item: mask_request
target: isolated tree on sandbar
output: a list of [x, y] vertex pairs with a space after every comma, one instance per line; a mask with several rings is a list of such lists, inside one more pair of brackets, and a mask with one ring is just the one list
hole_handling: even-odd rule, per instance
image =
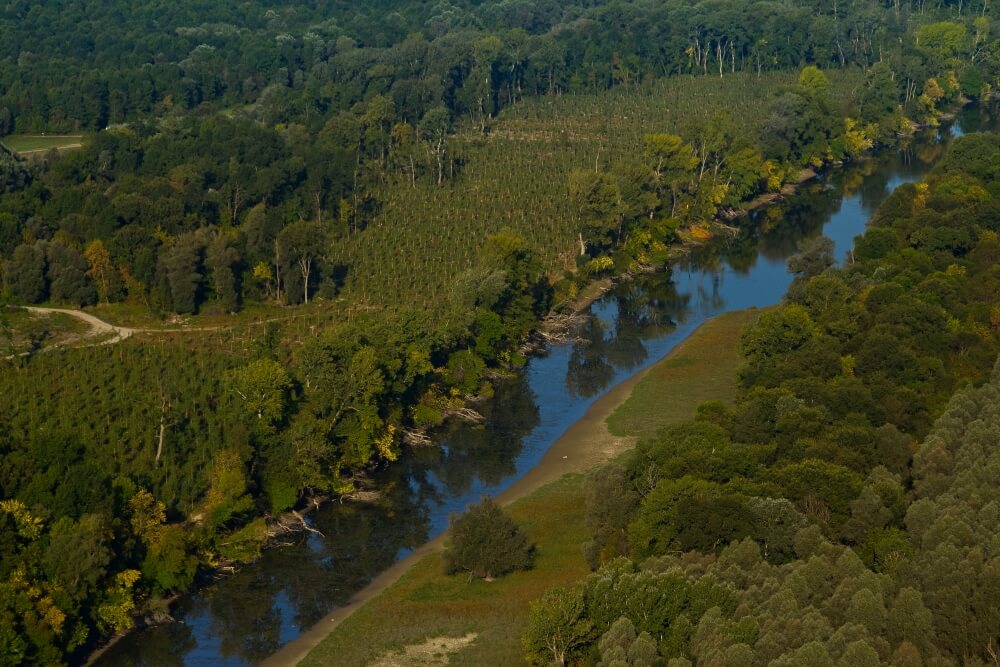
[[451, 515], [449, 537], [443, 556], [446, 574], [453, 574], [464, 571], [488, 581], [516, 570], [531, 569], [534, 557], [534, 546], [529, 544], [527, 537], [516, 524], [496, 503], [492, 498], [486, 497], [477, 504], [473, 505], [462, 515]]

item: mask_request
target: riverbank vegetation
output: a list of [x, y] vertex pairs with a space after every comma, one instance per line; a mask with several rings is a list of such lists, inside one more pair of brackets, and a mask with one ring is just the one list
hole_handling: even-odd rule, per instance
[[[519, 663], [524, 658], [519, 636], [525, 631], [529, 601], [539, 598], [549, 586], [567, 585], [585, 576], [588, 570], [579, 548], [588, 538], [587, 520], [581, 509], [587, 503], [589, 480], [584, 470], [549, 484], [505, 508], [538, 547], [534, 568], [487, 584], [441, 573], [441, 555], [431, 554], [417, 563], [395, 584], [376, 596], [345, 620], [309, 654], [303, 665], [326, 664], [335, 659], [344, 665], [364, 665], [384, 655], [435, 636], [458, 636], [475, 632], [476, 638], [469, 646], [449, 655], [450, 664]], [[713, 397], [736, 396], [739, 355], [716, 355], [718, 347], [738, 348], [741, 331], [757, 316], [752, 310], [725, 314], [704, 324], [660, 364], [650, 369], [627, 403], [650, 392], [645, 379], [652, 379], [656, 389], [672, 397], [670, 412], [679, 421], [692, 418], [701, 401], [693, 387], [704, 387]], [[576, 449], [574, 459], [588, 459], [587, 453]]]
[[[997, 135], [974, 135], [958, 141], [925, 183], [900, 187], [880, 209], [846, 267], [834, 270], [821, 242], [810, 244], [791, 264], [801, 271], [783, 306], [760, 317], [742, 336], [741, 392], [734, 408], [713, 401], [699, 407], [697, 420], [663, 429], [602, 472], [587, 509], [592, 538], [583, 549], [595, 573], [573, 587], [546, 594], [534, 608], [524, 642], [530, 663], [602, 657], [621, 617], [656, 643], [658, 658], [679, 663], [739, 660], [783, 664], [833, 664], [838, 660], [987, 664], [995, 653], [998, 620], [996, 526], [978, 518], [991, 512], [996, 480], [973, 473], [996, 464], [985, 435], [997, 430], [1000, 335], [995, 299], [999, 292], [996, 181], [987, 166], [1000, 156]], [[949, 569], [940, 565], [948, 552], [956, 557]], [[573, 614], [548, 613], [558, 605]]]
[[[268, 533], [265, 519], [315, 499], [350, 494], [365, 486], [368, 473], [453, 415], [476, 419], [472, 401], [492, 392], [488, 378], [523, 364], [522, 345], [549, 311], [573, 298], [590, 277], [644, 269], [665, 260], [670, 245], [711, 236], [710, 221], [800, 178], [801, 171], [858, 155], [967, 98], [989, 98], [997, 69], [993, 7], [855, 4], [836, 9], [795, 0], [773, 3], [447, 3], [428, 6], [388, 1], [380, 3], [248, 4], [238, 12], [222, 4], [148, 3], [121, 16], [116, 2], [82, 10], [78, 3], [10, 4], [1, 12], [0, 107], [0, 133], [88, 132], [80, 151], [25, 162], [0, 145], [0, 244], [4, 297], [21, 304], [48, 302], [180, 321], [201, 313], [230, 330], [165, 332], [116, 346], [34, 356], [6, 364], [0, 373], [5, 424], [0, 496], [20, 504], [9, 513], [34, 526], [7, 549], [1, 570], [21, 624], [11, 641], [25, 661], [77, 658], [100, 637], [128, 627], [145, 600], [189, 587], [197, 571], [256, 554]], [[91, 583], [68, 582], [56, 562], [93, 562]], [[951, 384], [926, 397], [929, 413], [941, 405]], [[62, 485], [74, 466], [88, 466], [86, 475]]]
[[[594, 572], [537, 597], [533, 607], [501, 587], [490, 591], [490, 604], [504, 609], [518, 601], [512, 618], [449, 613], [453, 625], [423, 624], [483, 594], [472, 586], [443, 595], [413, 597], [414, 589], [437, 590], [447, 582], [427, 558], [339, 626], [305, 661], [312, 665], [342, 654], [354, 665], [431, 636], [458, 636], [495, 626], [520, 628], [529, 661], [595, 662], [646, 632], [656, 659], [678, 665], [707, 660], [760, 660], [782, 664], [835, 664], [839, 660], [917, 664], [990, 663], [998, 617], [993, 509], [995, 456], [987, 442], [998, 427], [1000, 323], [994, 318], [998, 285], [996, 217], [990, 212], [997, 185], [985, 169], [1000, 153], [1000, 140], [991, 134], [963, 138], [925, 183], [902, 187], [880, 209], [867, 233], [857, 240], [853, 263], [833, 270], [821, 243], [809, 243], [791, 264], [805, 270], [781, 307], [755, 316], [747, 329], [727, 329], [742, 353], [728, 367], [734, 386], [720, 391], [736, 400], [699, 402], [682, 388], [691, 383], [686, 359], [703, 368], [709, 382], [720, 372], [692, 353], [675, 354], [650, 371], [610, 422], [643, 433], [642, 411], [658, 419], [665, 402], [687, 404], [694, 420], [677, 419], [650, 436], [647, 430], [636, 449], [588, 478], [569, 477], [511, 506], [511, 514], [523, 523], [543, 519], [553, 492], [567, 500], [558, 525], [537, 536], [540, 569], [551, 546], [578, 534], [585, 518], [583, 553], [565, 550], [559, 572], [575, 571], [587, 559]], [[476, 664], [476, 656], [509, 656], [513, 642], [509, 632], [484, 634], [450, 656], [452, 664]], [[891, 332], [898, 354], [918, 355], [923, 345], [934, 345], [937, 373], [927, 377], [918, 361], [894, 362], [883, 349], [867, 347]], [[930, 231], [944, 235], [968, 233], [965, 247], [933, 248], [918, 243]], [[722, 342], [710, 323], [690, 340], [714, 350]], [[944, 302], [930, 285], [947, 274], [958, 281]], [[413, 605], [413, 618], [397, 616], [395, 610]], [[809, 318], [803, 329], [791, 323], [803, 314]], [[552, 575], [526, 572], [537, 583]]]

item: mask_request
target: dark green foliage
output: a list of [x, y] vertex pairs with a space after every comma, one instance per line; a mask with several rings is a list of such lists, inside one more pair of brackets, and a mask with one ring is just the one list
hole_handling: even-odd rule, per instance
[[[26, 188], [32, 181], [32, 174], [28, 167], [0, 143], [0, 194], [12, 193]], [[3, 122], [3, 113], [7, 109], [0, 109], [0, 138], [5, 134], [2, 130]]]
[[470, 349], [456, 352], [450, 356], [447, 364], [448, 374], [448, 381], [454, 386], [469, 394], [473, 393], [478, 389], [482, 374], [485, 369], [485, 363]]
[[[641, 497], [633, 510], [605, 502], [591, 512], [594, 540], [584, 548], [591, 558], [628, 516], [628, 555], [647, 560], [637, 575], [633, 562], [609, 563], [588, 580], [586, 591], [603, 590], [597, 601], [588, 596], [584, 619], [606, 635], [588, 640], [593, 656], [613, 653], [617, 664], [628, 664], [624, 649], [640, 628], [659, 638], [659, 654], [705, 664], [934, 664], [964, 660], [989, 661], [1000, 625], [995, 461], [1000, 375], [996, 261], [1000, 254], [995, 232], [969, 222], [995, 181], [983, 166], [1000, 156], [994, 137], [968, 136], [955, 145], [968, 160], [969, 173], [949, 157], [927, 181], [890, 198], [845, 269], [830, 269], [822, 247], [792, 263], [802, 276], [785, 304], [761, 317], [743, 336], [745, 390], [732, 408], [708, 404], [695, 421], [663, 430], [602, 474], [613, 487], [631, 484]], [[659, 600], [654, 615], [645, 610], [652, 583], [636, 592], [631, 580], [646, 571], [722, 587], [730, 601], [688, 615]], [[598, 601], [620, 598], [642, 609], [629, 613], [603, 607]]]
[[217, 298], [228, 312], [236, 312], [240, 306], [241, 287], [239, 279], [240, 274], [240, 255], [230, 239], [224, 236], [220, 236], [209, 243], [206, 254], [206, 263], [210, 272], [212, 288]]
[[4, 265], [4, 272], [5, 282], [13, 298], [21, 302], [31, 304], [41, 302], [48, 296], [48, 286], [46, 280], [46, 263], [44, 245], [37, 243], [33, 245], [21, 244], [15, 249], [13, 255]]
[[58, 242], [53, 242], [46, 245], [47, 274], [49, 285], [50, 298], [55, 301], [64, 302], [77, 306], [91, 305], [96, 302], [97, 295], [94, 287], [89, 280], [86, 274], [88, 266], [83, 254], [71, 247], [66, 246]]
[[1000, 364], [998, 360], [991, 382], [978, 389], [967, 389], [958, 393], [919, 449], [914, 460], [915, 500], [906, 513], [907, 536], [913, 546], [913, 559], [899, 568], [915, 575], [927, 606], [931, 611], [939, 645], [955, 658], [972, 655], [986, 659], [1000, 623], [1000, 555], [996, 552], [997, 525], [987, 514], [995, 508], [996, 478], [993, 474], [998, 463], [996, 434], [1000, 428]]
[[637, 635], [633, 623], [626, 617], [622, 615], [601, 638], [598, 645], [601, 658], [600, 667], [652, 667], [658, 663], [659, 657], [656, 643], [647, 631]]
[[96, 591], [99, 583], [104, 577], [113, 555], [108, 544], [111, 533], [105, 518], [99, 515], [90, 514], [82, 516], [78, 523], [65, 517], [56, 522], [51, 529], [49, 543], [42, 560], [43, 566], [50, 580], [57, 584], [76, 601], [81, 601]]
[[450, 521], [448, 543], [442, 555], [446, 574], [468, 572], [473, 576], [489, 580], [517, 570], [531, 569], [534, 558], [534, 547], [528, 543], [527, 537], [508, 515], [490, 498], [486, 497], [480, 503], [473, 505], [462, 515], [453, 515]]
[[191, 314], [196, 312], [201, 299], [204, 279], [202, 269], [204, 246], [194, 235], [186, 235], [179, 238], [174, 246], [164, 255], [163, 262], [169, 293], [169, 297], [175, 311], [179, 313]]
[[628, 477], [625, 469], [617, 465], [608, 465], [590, 477], [587, 484], [586, 507], [587, 526], [593, 536], [593, 540], [583, 545], [583, 553], [592, 570], [596, 570], [598, 566], [616, 557], [627, 555], [629, 551], [628, 540], [628, 522], [639, 502], [640, 498], [632, 482]]

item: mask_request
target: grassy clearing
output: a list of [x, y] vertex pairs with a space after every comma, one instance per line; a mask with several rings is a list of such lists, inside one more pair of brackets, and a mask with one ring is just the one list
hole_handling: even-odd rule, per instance
[[743, 360], [739, 352], [740, 336], [744, 328], [760, 315], [761, 311], [752, 309], [724, 314], [706, 323], [693, 336], [683, 343], [667, 358], [655, 366], [640, 380], [628, 399], [617, 408], [607, 421], [610, 432], [615, 435], [645, 437], [652, 435], [662, 427], [691, 417], [697, 406], [706, 401], [715, 400], [733, 402], [737, 391], [736, 372]]
[[71, 344], [88, 334], [89, 326], [76, 318], [60, 313], [42, 315], [19, 309], [5, 311], [6, 328], [0, 329], [0, 357], [8, 355]]
[[[579, 547], [588, 538], [583, 510], [585, 502], [585, 475], [570, 474], [537, 490], [509, 506], [508, 510], [539, 548], [534, 570], [516, 573], [490, 583], [443, 575], [440, 553], [432, 553], [416, 563], [402, 578], [343, 621], [299, 664], [304, 666], [390, 664], [393, 657], [408, 655], [430, 639], [461, 638], [476, 632], [476, 639], [463, 647], [459, 641], [448, 655], [449, 665], [511, 665], [524, 663], [520, 639], [526, 624], [530, 601], [538, 599], [547, 588], [580, 580], [589, 573]], [[735, 396], [739, 338], [745, 326], [761, 313], [752, 310], [725, 314], [705, 324], [664, 360], [649, 370], [614, 416], [616, 430], [628, 435], [643, 435], [669, 423], [691, 418], [700, 402], [713, 399], [730, 400]]]
[[83, 139], [83, 135], [10, 135], [2, 138], [2, 143], [10, 150], [16, 153], [26, 153], [54, 149], [63, 149], [79, 147]]

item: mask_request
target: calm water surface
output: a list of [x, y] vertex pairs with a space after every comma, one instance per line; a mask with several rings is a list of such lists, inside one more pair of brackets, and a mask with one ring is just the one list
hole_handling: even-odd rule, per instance
[[503, 491], [539, 462], [552, 443], [612, 386], [661, 359], [707, 319], [728, 311], [779, 303], [791, 282], [785, 263], [801, 239], [823, 234], [835, 240], [837, 260], [843, 260], [874, 209], [899, 185], [921, 179], [955, 136], [994, 125], [977, 109], [969, 109], [948, 129], [918, 137], [900, 150], [836, 170], [776, 206], [756, 213], [739, 238], [719, 240], [668, 272], [645, 276], [615, 289], [591, 307], [592, 316], [581, 331], [582, 343], [553, 347], [545, 356], [533, 358], [522, 375], [498, 387], [496, 399], [481, 408], [488, 421], [484, 427], [456, 426], [440, 437], [440, 446], [413, 451], [380, 480], [384, 498], [376, 505], [332, 504], [316, 514], [313, 523], [326, 537], [298, 536], [286, 546], [268, 551], [258, 563], [198, 591], [174, 607], [176, 622], [134, 633], [118, 644], [97, 663], [102, 667], [142, 665], [236, 666], [255, 665], [347, 600], [383, 570], [446, 527], [448, 516], [482, 497]]

